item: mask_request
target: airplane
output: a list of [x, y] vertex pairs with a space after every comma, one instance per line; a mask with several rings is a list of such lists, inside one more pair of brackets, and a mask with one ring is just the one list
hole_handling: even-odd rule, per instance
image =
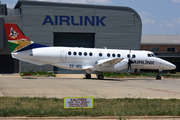
[[[162, 70], [172, 70], [176, 68], [177, 67], [173, 64], [169, 62], [155, 56], [153, 52], [149, 51], [139, 50], [133, 50], [111, 49], [107, 49], [89, 48], [67, 47], [52, 47], [35, 43], [28, 38], [23, 33], [16, 24], [10, 23], [4, 23], [4, 26], [7, 38], [10, 48], [12, 57], [21, 61], [22, 61], [38, 65], [42, 65], [49, 64], [58, 67], [66, 69], [75, 70], [81, 70], [85, 72], [85, 76], [87, 79], [91, 79], [91, 74], [95, 72], [98, 73], [98, 79], [104, 79], [103, 72], [116, 72], [124, 69], [128, 69], [128, 71], [132, 69], [150, 69], [159, 70], [159, 74]], [[157, 77], [157, 79], [161, 79], [160, 73]]]

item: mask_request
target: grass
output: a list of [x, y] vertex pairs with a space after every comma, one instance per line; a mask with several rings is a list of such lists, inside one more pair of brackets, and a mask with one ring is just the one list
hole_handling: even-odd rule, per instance
[[64, 109], [63, 106], [63, 99], [51, 98], [29, 98], [25, 97], [25, 98], [3, 97], [0, 97], [0, 117], [8, 117], [19, 116], [36, 117], [57, 116], [61, 117], [64, 116], [162, 116], [166, 115], [175, 116], [180, 116], [180, 100], [178, 99], [170, 99], [166, 100], [160, 99], [140, 99], [142, 98], [136, 99], [131, 98], [117, 99], [94, 99], [94, 108], [92, 109]]
[[34, 72], [30, 71], [32, 72], [21, 72], [20, 75], [23, 76], [47, 76], [56, 77], [54, 73], [52, 72], [48, 72], [50, 73], [46, 72], [42, 72], [36, 71], [38, 72]]
[[[156, 72], [141, 72], [139, 73], [132, 74], [124, 73], [104, 73], [102, 74], [106, 77], [121, 76], [136, 77], [157, 77], [158, 73]], [[180, 75], [168, 74], [163, 74], [165, 73], [161, 74], [161, 76], [168, 77], [179, 78], [180, 76]]]
[[162, 74], [162, 76], [166, 77], [179, 78], [180, 76], [180, 75], [176, 75], [166, 74]]
[[106, 77], [119, 76], [140, 76], [142, 75], [137, 75], [125, 73], [104, 73], [102, 74]]

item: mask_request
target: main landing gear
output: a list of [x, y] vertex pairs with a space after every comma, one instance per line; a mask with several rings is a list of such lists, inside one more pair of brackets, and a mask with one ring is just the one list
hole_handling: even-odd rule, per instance
[[91, 79], [91, 74], [86, 74], [86, 79]]
[[[102, 79], [100, 80], [104, 79], [103, 73], [98, 73], [98, 79]], [[91, 74], [86, 74], [86, 79], [91, 79]]]
[[156, 80], [161, 80], [161, 71], [163, 70], [159, 70], [158, 73], [158, 77], [157, 75]]

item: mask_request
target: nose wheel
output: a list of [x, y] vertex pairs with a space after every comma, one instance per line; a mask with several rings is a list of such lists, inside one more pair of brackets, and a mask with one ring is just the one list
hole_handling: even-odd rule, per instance
[[156, 79], [157, 80], [161, 80], [161, 76], [157, 76]]
[[103, 75], [98, 75], [98, 79], [102, 79], [100, 80], [104, 79], [104, 76]]
[[161, 80], [161, 71], [163, 70], [159, 70], [158, 73], [158, 77], [157, 75], [156, 80]]
[[98, 72], [98, 79], [103, 80], [104, 78], [103, 73], [102, 72]]

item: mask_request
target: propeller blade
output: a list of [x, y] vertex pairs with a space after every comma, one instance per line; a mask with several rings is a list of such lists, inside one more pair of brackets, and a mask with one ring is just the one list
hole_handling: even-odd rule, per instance
[[131, 64], [135, 63], [130, 59], [128, 59], [128, 71], [131, 70], [132, 70]]
[[128, 65], [128, 71], [131, 70], [132, 70], [131, 64], [135, 63], [132, 61], [133, 57], [133, 55], [131, 55], [131, 50], [130, 48], [129, 52]]

